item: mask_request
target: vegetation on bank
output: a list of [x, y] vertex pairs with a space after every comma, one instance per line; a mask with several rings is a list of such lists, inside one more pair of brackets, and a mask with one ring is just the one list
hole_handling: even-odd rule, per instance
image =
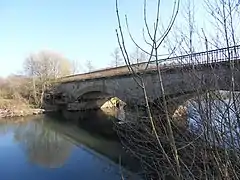
[[10, 77], [6, 79], [1, 79], [0, 94], [0, 118], [10, 117], [23, 116], [37, 114], [44, 112], [36, 106], [31, 99], [31, 97], [29, 93], [28, 88], [25, 83], [24, 79], [21, 77]]
[[71, 61], [58, 54], [50, 52], [41, 52], [39, 53], [30, 55], [24, 62], [23, 67], [23, 71], [22, 75], [12, 75], [5, 78], [0, 78], [0, 116], [4, 117], [26, 115], [42, 112], [40, 110], [37, 112], [36, 109], [42, 108], [43, 102], [44, 91], [52, 87], [53, 83], [57, 78], [68, 75], [72, 74], [74, 70], [73, 66]]

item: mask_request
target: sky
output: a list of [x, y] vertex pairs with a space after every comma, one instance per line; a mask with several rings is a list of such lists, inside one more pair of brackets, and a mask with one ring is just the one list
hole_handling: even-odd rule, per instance
[[[117, 22], [115, 8], [115, 0], [47, 0], [0, 0], [0, 76], [6, 76], [12, 73], [18, 73], [22, 71], [23, 61], [28, 57], [30, 53], [35, 53], [44, 50], [50, 50], [61, 54], [71, 60], [78, 61], [83, 67], [86, 60], [91, 61], [95, 68], [103, 68], [109, 65], [112, 58], [111, 54], [118, 45], [115, 30], [117, 27]], [[123, 20], [126, 13], [128, 16], [131, 32], [140, 44], [144, 41], [139, 39], [142, 33], [143, 21], [142, 15], [143, 7], [142, 0], [120, 0], [119, 4], [119, 8], [122, 20]], [[161, 13], [165, 14], [171, 12], [173, 0], [163, 1]], [[148, 0], [148, 12], [155, 12], [156, 5], [154, 0]], [[126, 38], [126, 44], [129, 49], [133, 49], [132, 43], [130, 45], [130, 40]], [[156, 15], [153, 13], [149, 13], [148, 17], [150, 21]], [[163, 21], [168, 20], [163, 16]]]

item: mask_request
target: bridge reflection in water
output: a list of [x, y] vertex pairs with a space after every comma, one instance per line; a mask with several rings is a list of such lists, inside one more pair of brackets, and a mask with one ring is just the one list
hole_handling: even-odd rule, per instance
[[[23, 119], [24, 121], [18, 123], [4, 122], [0, 122], [0, 147], [2, 143], [1, 139], [5, 139], [6, 142], [8, 138], [4, 138], [4, 136], [12, 134], [14, 141], [18, 144], [20, 149], [25, 154], [28, 161], [32, 166], [37, 165], [43, 168], [50, 168], [66, 170], [69, 167], [72, 172], [81, 173], [87, 177], [93, 177], [95, 171], [114, 171], [119, 174], [119, 167], [114, 163], [119, 163], [119, 157], [121, 156], [122, 160], [121, 164], [126, 168], [134, 171], [138, 170], [137, 162], [130, 157], [125, 152], [121, 145], [118, 141], [112, 140], [87, 131], [65, 121], [59, 123], [59, 120], [44, 116], [39, 117], [29, 117], [30, 121]], [[86, 172], [81, 171], [87, 168], [93, 168], [93, 163], [96, 169]], [[112, 176], [110, 172], [108, 180]], [[0, 152], [0, 157], [1, 157], [3, 149]], [[21, 162], [21, 159], [15, 159], [20, 162]], [[18, 158], [18, 153], [14, 155]], [[106, 161], [108, 165], [103, 165]], [[74, 165], [73, 166], [73, 162], [78, 164]], [[92, 172], [92, 175], [88, 174]]]

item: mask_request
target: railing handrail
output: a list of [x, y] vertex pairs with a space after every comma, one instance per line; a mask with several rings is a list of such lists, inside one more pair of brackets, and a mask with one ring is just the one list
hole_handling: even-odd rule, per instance
[[[214, 54], [212, 53], [217, 52], [221, 53], [225, 51], [226, 50], [232, 50], [239, 49], [240, 47], [240, 45], [235, 45], [237, 46], [232, 46], [227, 48], [215, 49], [207, 51], [198, 52], [190, 54], [187, 54], [179, 56], [164, 58], [157, 60], [159, 61], [164, 63], [164, 62], [168, 61], [168, 62], [174, 59], [183, 59], [187, 57], [195, 57], [199, 55], [210, 54]], [[101, 69], [94, 71], [91, 72], [78, 74], [66, 76], [59, 78], [58, 79], [58, 80], [62, 80], [70, 78], [78, 77], [82, 76], [86, 76], [92, 74], [92, 75], [97, 73], [113, 71], [113, 70], [127, 68], [127, 65], [122, 65], [124, 66], [113, 67]], [[155, 62], [155, 60], [153, 60], [149, 62], [144, 62], [132, 64], [132, 66], [140, 66], [148, 63], [150, 64]], [[173, 65], [164, 65], [165, 69], [167, 67], [173, 67]], [[211, 64], [214, 61], [210, 61]], [[178, 66], [174, 65], [177, 67], [180, 67]], [[184, 66], [184, 64], [181, 65]], [[215, 60], [214, 62], [216, 62]], [[198, 64], [200, 64], [199, 62]]]

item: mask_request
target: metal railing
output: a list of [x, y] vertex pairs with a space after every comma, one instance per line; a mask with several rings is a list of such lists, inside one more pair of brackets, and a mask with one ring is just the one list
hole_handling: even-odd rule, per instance
[[[161, 59], [159, 61], [159, 65], [161, 69], [173, 69], [178, 67], [193, 66], [216, 63], [227, 61], [239, 60], [240, 59], [239, 54], [240, 56], [240, 45], [239, 45], [231, 47], [212, 50], [190, 54], [179, 56]], [[103, 69], [87, 73], [74, 75], [63, 77], [58, 79], [58, 81], [62, 82], [66, 82], [70, 81], [79, 80], [91, 79], [104, 77], [108, 77], [127, 74], [131, 74], [127, 66], [122, 66], [118, 67]], [[155, 60], [148, 62], [143, 62], [138, 64], [134, 64], [132, 65], [133, 69], [137, 72], [143, 71], [148, 63], [148, 67], [149, 66], [148, 70], [152, 70], [156, 69], [156, 62]]]
[[237, 60], [239, 59], [240, 51], [240, 45], [236, 45], [238, 46], [233, 46], [228, 48], [224, 48], [206, 51], [202, 52], [198, 52], [196, 53], [173, 57], [165, 59], [165, 62], [178, 62], [176, 63], [182, 65], [187, 64], [193, 65], [204, 64], [215, 63], [225, 61], [233, 60]]

